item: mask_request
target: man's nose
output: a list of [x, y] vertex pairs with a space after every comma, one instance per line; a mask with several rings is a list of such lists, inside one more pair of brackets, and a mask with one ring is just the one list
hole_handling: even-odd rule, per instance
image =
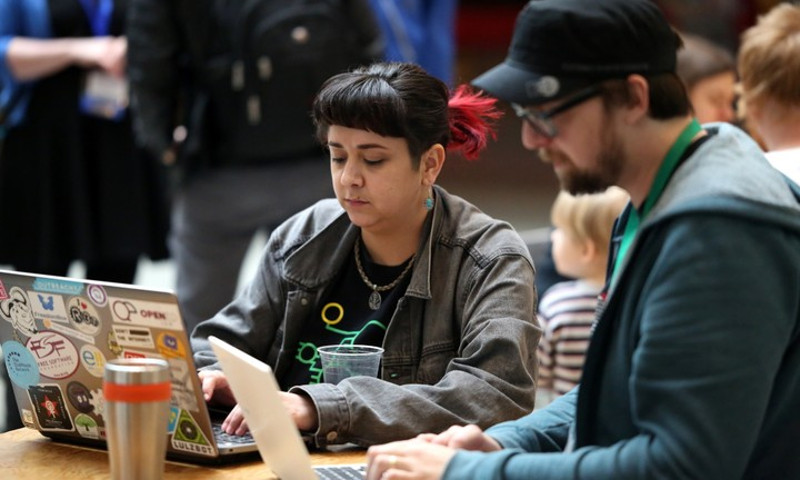
[[549, 146], [553, 139], [537, 132], [527, 121], [523, 121], [521, 132], [522, 143], [525, 148], [529, 150], [537, 150], [537, 149]]

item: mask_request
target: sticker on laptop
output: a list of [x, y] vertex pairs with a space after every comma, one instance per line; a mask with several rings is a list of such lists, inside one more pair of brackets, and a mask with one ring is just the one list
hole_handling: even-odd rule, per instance
[[201, 429], [188, 412], [181, 410], [177, 420], [177, 425], [171, 441], [173, 448], [180, 451], [197, 453], [210, 456], [216, 455], [215, 449], [210, 443]]
[[181, 359], [187, 358], [188, 351], [181, 339], [169, 332], [162, 332], [157, 335], [156, 343], [156, 347], [158, 351], [163, 357]]
[[68, 314], [65, 305], [63, 296], [50, 293], [34, 291], [30, 290], [27, 292], [30, 300], [33, 314], [36, 319], [43, 320], [50, 320], [64, 324], [68, 323]]
[[86, 345], [81, 346], [80, 353], [80, 357], [81, 365], [94, 377], [102, 378], [104, 373], [104, 369], [106, 362], [105, 356], [101, 350], [95, 346], [86, 344]]
[[45, 319], [42, 326], [46, 329], [55, 331], [81, 341], [82, 343], [94, 344], [95, 340], [93, 336], [81, 332], [58, 323], [53, 322], [49, 319]]
[[93, 411], [94, 407], [91, 402], [91, 394], [88, 388], [83, 384], [77, 381], [72, 381], [67, 386], [67, 396], [70, 403], [77, 410], [82, 413], [89, 413]]
[[2, 350], [6, 367], [11, 381], [15, 384], [23, 388], [27, 388], [32, 385], [39, 383], [40, 377], [39, 367], [32, 353], [23, 345], [15, 341], [7, 341], [2, 344]]
[[101, 285], [87, 285], [87, 295], [94, 304], [99, 307], [105, 307], [108, 302], [108, 298], [107, 294], [105, 290]]
[[76, 430], [82, 437], [94, 439], [100, 439], [100, 432], [98, 423], [95, 419], [88, 415], [82, 413], [77, 415], [76, 415], [74, 419]]
[[126, 347], [152, 349], [155, 347], [154, 340], [150, 331], [149, 328], [118, 325], [113, 325], [113, 330], [115, 334], [118, 345], [122, 347]]
[[28, 388], [28, 391], [33, 409], [37, 420], [42, 430], [63, 431], [73, 431], [73, 426], [72, 421], [69, 415], [61, 389], [58, 385], [35, 385]]
[[26, 346], [33, 354], [42, 376], [53, 379], [61, 379], [71, 376], [77, 369], [79, 365], [79, 356], [77, 348], [67, 337], [55, 331], [43, 330], [29, 339]]
[[197, 374], [194, 370], [190, 370], [186, 361], [181, 359], [174, 359], [168, 358], [167, 360], [170, 365], [170, 370], [172, 391], [171, 403], [193, 412], [199, 411], [197, 397], [194, 392], [194, 381]]
[[38, 332], [28, 297], [21, 288], [14, 286], [7, 293], [7, 297], [0, 302], [0, 316], [11, 324], [14, 329], [15, 337], [19, 339], [19, 333], [29, 338]]
[[170, 304], [159, 302], [154, 302], [139, 300], [135, 301], [111, 297], [109, 300], [113, 317], [115, 322], [168, 329], [175, 330], [182, 330], [183, 328], [179, 310], [177, 304]]
[[100, 329], [101, 323], [100, 318], [94, 306], [81, 297], [72, 297], [67, 304], [69, 319], [73, 327], [82, 332], [89, 335], [96, 335]]

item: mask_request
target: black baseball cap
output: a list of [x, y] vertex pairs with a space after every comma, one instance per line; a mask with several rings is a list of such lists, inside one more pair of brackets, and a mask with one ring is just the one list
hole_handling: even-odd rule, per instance
[[505, 61], [484, 73], [471, 82], [476, 87], [504, 101], [526, 105], [535, 105], [564, 97], [580, 89], [607, 79], [622, 78], [634, 73], [646, 75], [675, 72], [677, 48], [681, 45], [681, 39], [652, 0], [531, 0], [518, 15], [509, 51]]

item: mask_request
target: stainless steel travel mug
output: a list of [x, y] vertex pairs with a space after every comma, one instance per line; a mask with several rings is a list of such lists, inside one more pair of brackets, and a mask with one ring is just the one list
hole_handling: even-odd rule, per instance
[[171, 388], [169, 364], [165, 361], [160, 359], [137, 358], [139, 359], [113, 359], [106, 363], [104, 372], [103, 393], [105, 398], [104, 415], [109, 456], [111, 476], [112, 480], [155, 480], [163, 478]]

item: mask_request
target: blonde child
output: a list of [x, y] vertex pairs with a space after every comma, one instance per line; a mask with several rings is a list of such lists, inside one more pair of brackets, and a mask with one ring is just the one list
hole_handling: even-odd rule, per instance
[[536, 407], [542, 407], [557, 396], [567, 392], [579, 383], [586, 350], [589, 342], [598, 296], [604, 285], [610, 238], [614, 221], [628, 202], [628, 195], [624, 190], [613, 186], [601, 193], [574, 196], [564, 191], [560, 192], [551, 208], [551, 219], [554, 229], [551, 233], [553, 262], [558, 273], [576, 279], [556, 283], [543, 294], [539, 306], [539, 318], [543, 329], [543, 333], [538, 350], [540, 369]]

